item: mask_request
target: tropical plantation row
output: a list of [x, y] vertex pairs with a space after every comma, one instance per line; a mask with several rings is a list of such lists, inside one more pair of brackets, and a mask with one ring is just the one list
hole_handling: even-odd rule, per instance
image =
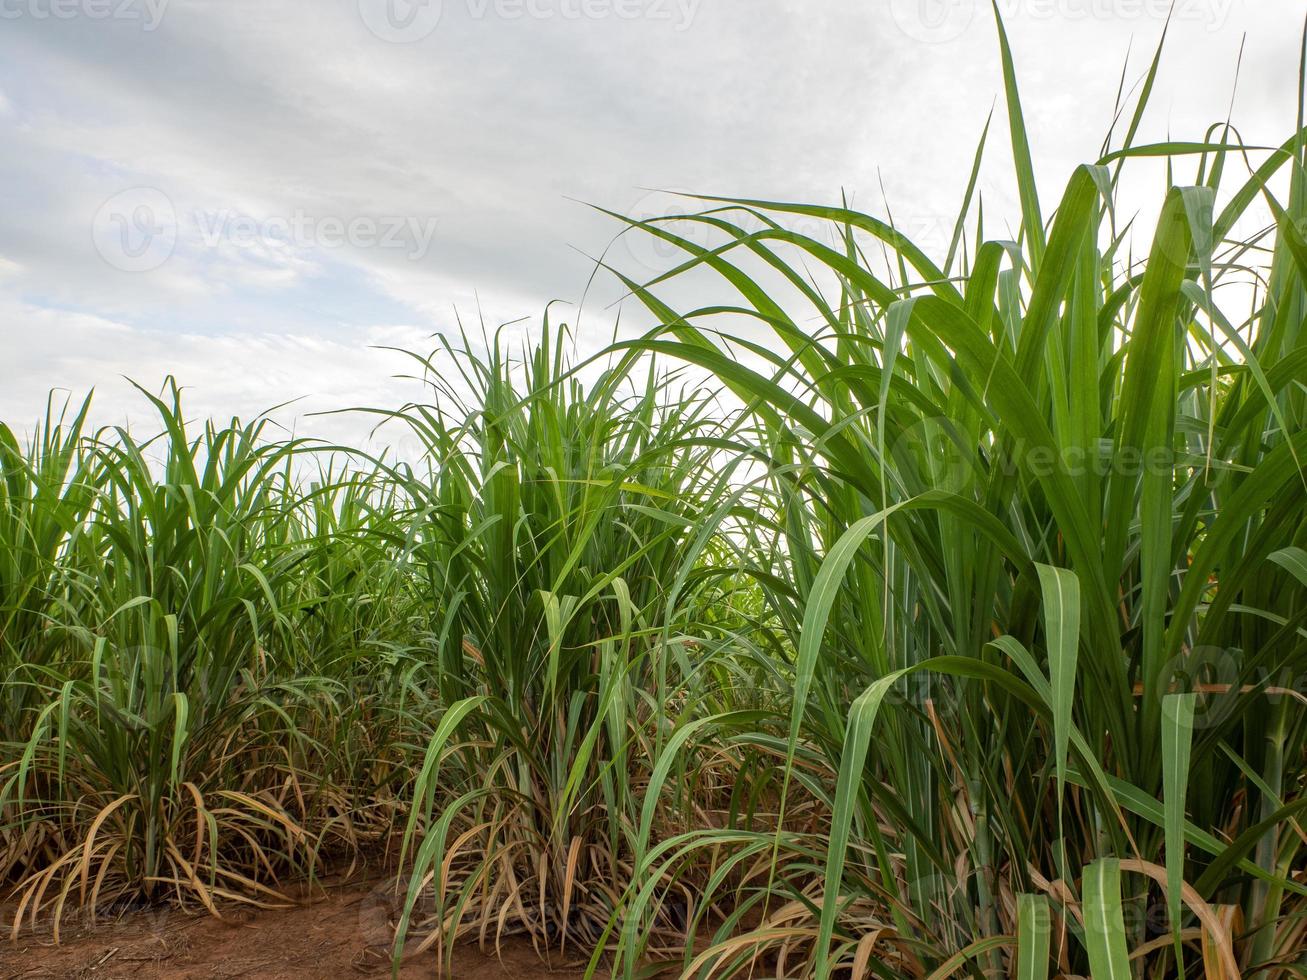
[[[975, 190], [987, 147], [982, 137], [947, 254], [928, 255], [886, 221], [844, 208], [701, 198], [674, 220], [636, 221], [625, 232], [677, 249], [682, 263], [651, 283], [617, 275], [657, 328], [586, 358], [547, 316], [531, 342], [465, 334], [416, 359], [431, 397], [400, 408], [365, 409], [421, 446], [401, 459], [281, 436], [269, 421], [190, 421], [177, 385], [140, 393], [154, 424], [96, 429], [90, 403], [52, 401], [43, 426], [0, 425], [0, 878], [14, 935], [89, 914], [171, 903], [214, 913], [234, 904], [278, 905], [289, 883], [368, 860], [396, 870], [395, 956], [518, 932], [605, 975], [911, 976], [1307, 976], [1307, 136], [1301, 115], [1282, 146], [1249, 148], [1224, 124], [1187, 143], [1137, 140], [1157, 60], [1098, 161], [1071, 172], [1053, 209], [1036, 186], [1010, 54], [1000, 32], [1019, 226], [996, 233]], [[1146, 225], [1116, 207], [1124, 180], [1164, 162], [1166, 176]], [[669, 297], [689, 276], [713, 291], [712, 305], [682, 310]]]

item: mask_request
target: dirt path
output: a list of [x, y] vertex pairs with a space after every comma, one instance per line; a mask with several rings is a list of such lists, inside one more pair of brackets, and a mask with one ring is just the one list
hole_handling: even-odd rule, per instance
[[[168, 911], [133, 913], [116, 920], [102, 920], [95, 927], [67, 925], [57, 947], [49, 935], [25, 934], [16, 944], [0, 939], [0, 980], [115, 980], [128, 977], [146, 980], [289, 980], [303, 978], [339, 980], [381, 980], [390, 976], [387, 921], [394, 904], [384, 882], [375, 881], [333, 886], [309, 904], [291, 909], [270, 911], [223, 910], [223, 920]], [[584, 969], [577, 952], [568, 964], [555, 960], [552, 971], [524, 939], [505, 940], [497, 958], [492, 943], [484, 953], [473, 944], [457, 950], [452, 976], [461, 980], [531, 980], [548, 977], [558, 980], [579, 980]], [[399, 975], [406, 980], [437, 977], [436, 958], [430, 954], [406, 961]]]

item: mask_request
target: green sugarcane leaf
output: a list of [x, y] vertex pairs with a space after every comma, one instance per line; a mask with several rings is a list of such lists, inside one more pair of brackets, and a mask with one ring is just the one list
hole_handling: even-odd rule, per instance
[[1085, 869], [1082, 892], [1082, 908], [1085, 931], [1085, 940], [1089, 956], [1092, 980], [1131, 980], [1120, 886], [1120, 871], [1118, 859], [1106, 858], [1095, 861]]
[[1165, 860], [1167, 876], [1167, 905], [1180, 977], [1184, 977], [1183, 956], [1181, 941], [1182, 885], [1184, 881], [1185, 839], [1185, 802], [1188, 782], [1196, 695], [1192, 693], [1168, 694], [1164, 699], [1162, 715], [1162, 735], [1165, 824]]

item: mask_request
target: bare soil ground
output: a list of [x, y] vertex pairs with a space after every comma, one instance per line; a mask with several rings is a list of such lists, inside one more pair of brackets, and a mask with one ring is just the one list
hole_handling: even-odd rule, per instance
[[[380, 980], [390, 977], [388, 920], [395, 904], [385, 879], [329, 883], [295, 908], [263, 911], [239, 907], [221, 908], [222, 919], [170, 910], [152, 910], [99, 919], [96, 925], [65, 923], [57, 946], [49, 932], [23, 933], [16, 944], [0, 937], [0, 980], [115, 980], [134, 977], [143, 980], [319, 980]], [[474, 944], [459, 947], [455, 955], [452, 976], [458, 980], [536, 979], [577, 980], [583, 975], [583, 952], [570, 950], [567, 961], [544, 962], [524, 938], [506, 938], [497, 955], [492, 937], [483, 951]], [[403, 980], [438, 977], [436, 957], [430, 953], [406, 960], [399, 974]]]

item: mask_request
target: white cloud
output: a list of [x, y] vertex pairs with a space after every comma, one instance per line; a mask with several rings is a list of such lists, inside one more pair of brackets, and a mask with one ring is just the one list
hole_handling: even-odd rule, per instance
[[[12, 360], [0, 366], [3, 417], [32, 415], [49, 383], [114, 386], [116, 373], [189, 375], [214, 411], [248, 411], [283, 387], [347, 399], [378, 364], [357, 352], [378, 323], [411, 323], [417, 333], [456, 329], [454, 310], [473, 323], [538, 317], [549, 299], [580, 299], [598, 256], [620, 227], [572, 199], [628, 213], [658, 187], [781, 200], [836, 201], [846, 191], [861, 208], [881, 213], [887, 199], [899, 224], [939, 249], [965, 185], [973, 144], [1002, 86], [989, 3], [953, 2], [966, 22], [903, 23], [930, 5], [916, 2], [714, 0], [691, 5], [687, 29], [653, 19], [500, 17], [497, 5], [447, 0], [438, 27], [418, 44], [387, 44], [371, 35], [354, 2], [244, 1], [169, 5], [156, 31], [113, 21], [6, 20], [0, 50], [0, 332], [27, 337], [23, 375]], [[1112, 116], [1120, 65], [1133, 45], [1129, 84], [1143, 74], [1170, 4], [1132, 3], [1129, 17], [1096, 0], [1004, 0], [1045, 212], [1051, 211], [1074, 164], [1095, 157]], [[1249, 143], [1280, 141], [1293, 127], [1296, 20], [1284, 6], [1247, 0], [1178, 4], [1142, 139], [1198, 137], [1226, 112], [1241, 38], [1248, 37], [1234, 116]], [[152, 272], [124, 273], [103, 260], [92, 237], [92, 221], [107, 199], [137, 185], [158, 188], [175, 206], [178, 225], [174, 252]], [[417, 250], [200, 234], [195, 216], [230, 213], [273, 224], [300, 212], [327, 220], [398, 217], [437, 224], [429, 249]], [[981, 188], [992, 235], [1017, 222], [1002, 104], [991, 127]], [[595, 344], [609, 335], [620, 288], [602, 273], [588, 293], [586, 323]], [[134, 331], [130, 353], [95, 341], [106, 323]], [[609, 258], [641, 276], [643, 258], [619, 244]], [[1157, 181], [1140, 165], [1142, 201], [1156, 200]], [[222, 357], [240, 366], [241, 377], [223, 377]]]
[[0, 330], [6, 338], [5, 385], [0, 386], [0, 419], [28, 427], [43, 408], [52, 389], [78, 402], [94, 389], [94, 419], [100, 424], [128, 422], [149, 432], [153, 421], [150, 407], [128, 379], [157, 392], [170, 373], [186, 388], [186, 404], [194, 416], [251, 418], [283, 402], [295, 402], [273, 415], [281, 425], [302, 435], [364, 443], [373, 424], [363, 416], [314, 417], [313, 413], [368, 406], [394, 407], [424, 394], [421, 385], [394, 379], [412, 366], [402, 354], [376, 348], [395, 347], [426, 352], [432, 345], [427, 329], [409, 326], [375, 326], [343, 340], [282, 333], [207, 336], [195, 333], [143, 330], [97, 316], [52, 310], [0, 299]]

